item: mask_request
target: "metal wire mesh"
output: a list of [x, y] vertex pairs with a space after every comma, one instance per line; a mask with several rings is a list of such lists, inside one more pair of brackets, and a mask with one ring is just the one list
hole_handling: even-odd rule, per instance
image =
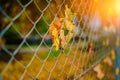
[[[2, 56], [1, 61], [1, 65], [3, 65], [0, 70], [0, 74], [5, 80], [9, 79], [22, 80], [32, 80], [30, 79], [39, 80], [44, 80], [48, 79], [52, 80], [61, 79], [65, 80], [68, 79], [72, 79], [76, 80], [81, 78], [81, 77], [92, 69], [96, 65], [107, 56], [110, 54], [111, 49], [113, 49], [115, 45], [115, 41], [116, 39], [112, 33], [112, 36], [102, 36], [102, 29], [101, 32], [97, 32], [92, 29], [91, 28], [91, 22], [95, 16], [96, 14], [96, 0], [27, 0], [25, 1], [21, 0], [17, 0], [15, 1], [11, 1], [10, 4], [5, 4], [5, 6], [0, 5], [1, 19], [1, 25], [1, 30], [0, 34], [1, 42], [1, 51], [0, 55]], [[65, 5], [68, 4], [69, 9], [70, 9], [77, 14], [75, 24], [76, 22], [76, 28], [74, 32], [74, 35], [72, 39], [66, 49], [62, 51], [61, 50], [55, 51], [55, 49], [52, 45], [51, 37], [49, 33], [50, 25], [54, 22], [56, 18], [60, 17], [64, 18], [65, 14]], [[93, 45], [92, 50], [89, 50], [89, 45], [91, 44]], [[9, 8], [10, 12], [7, 12]], [[5, 64], [3, 63], [2, 62], [5, 61]], [[14, 76], [12, 77], [9, 76]]]

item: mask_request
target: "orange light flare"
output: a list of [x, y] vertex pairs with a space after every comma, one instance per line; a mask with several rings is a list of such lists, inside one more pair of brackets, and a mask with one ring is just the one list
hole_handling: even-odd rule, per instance
[[120, 0], [116, 0], [115, 4], [115, 8], [116, 14], [120, 19]]
[[99, 13], [99, 15], [101, 18], [103, 23], [109, 23], [109, 22], [113, 24], [114, 24], [114, 26], [115, 28], [120, 27], [120, 0], [94, 0], [96, 4], [96, 10], [95, 11]]
[[116, 21], [115, 19], [116, 28], [120, 30], [120, 0], [116, 0], [115, 5], [116, 19], [115, 17]]

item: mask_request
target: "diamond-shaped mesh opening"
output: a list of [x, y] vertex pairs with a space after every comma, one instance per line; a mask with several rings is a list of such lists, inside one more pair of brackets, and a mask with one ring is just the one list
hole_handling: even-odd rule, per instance
[[18, 62], [14, 61], [9, 65], [9, 66], [7, 70], [2, 76], [2, 78], [7, 79], [5, 80], [10, 79], [15, 80], [20, 79], [20, 78], [23, 73], [24, 69]]
[[0, 13], [0, 18], [1, 16], [0, 23], [0, 33], [4, 31], [2, 30], [5, 30], [5, 26], [7, 26], [10, 22], [9, 18], [8, 18]]
[[46, 35], [44, 38], [43, 46], [46, 46], [47, 48], [51, 48], [50, 47], [52, 44], [52, 40], [50, 35]]
[[26, 1], [22, 0], [17, 0], [23, 5], [25, 5], [31, 1], [32, 0], [24, 0]]
[[54, 59], [50, 61], [46, 61], [45, 63], [45, 67], [46, 67], [48, 71], [51, 71], [55, 65], [56, 64], [56, 60]]
[[47, 8], [45, 7], [49, 5], [47, 1], [45, 0], [34, 0], [34, 2], [37, 7], [40, 11], [43, 11]]
[[18, 13], [22, 10], [21, 6], [16, 2], [18, 1], [14, 1], [12, 0], [10, 1], [1, 1], [0, 4], [1, 2], [0, 10], [2, 14], [3, 15], [8, 19], [10, 19], [10, 17], [13, 18], [16, 16], [18, 15], [16, 14], [20, 14]]
[[36, 29], [34, 30], [36, 30], [38, 34], [42, 36], [43, 35], [48, 31], [49, 27], [49, 25], [50, 21], [48, 17], [44, 16], [45, 17], [42, 17], [38, 23], [36, 25]]
[[42, 60], [46, 59], [47, 56], [49, 52], [49, 49], [45, 46], [41, 46], [37, 52], [37, 55], [40, 60]]
[[[15, 50], [16, 52], [14, 53], [18, 53], [18, 50], [16, 50], [22, 42], [22, 39], [18, 32], [12, 27], [14, 26], [11, 26], [4, 35], [6, 36], [4, 36], [5, 40], [5, 44], [4, 42], [5, 46], [4, 44], [3, 48], [6, 48], [2, 50], [8, 50], [6, 51], [10, 53], [11, 51], [11, 55], [13, 55], [12, 52], [13, 54]], [[11, 36], [12, 35], [14, 36]]]
[[[13, 27], [15, 30], [20, 36], [21, 37], [23, 38], [24, 37], [28, 34], [33, 27], [33, 24], [32, 23], [27, 16], [25, 12], [16, 20], [15, 21], [13, 25]], [[13, 37], [15, 37], [14, 35]], [[27, 22], [26, 23], [26, 21], [27, 21]]]
[[43, 68], [40, 74], [37, 75], [37, 79], [40, 80], [38, 79], [43, 80], [47, 80], [50, 73], [44, 68]]
[[16, 60], [18, 60], [22, 65], [27, 66], [30, 61], [32, 58], [34, 54], [33, 54], [35, 49], [33, 47], [31, 50], [31, 46], [29, 47], [28, 48], [29, 44], [28, 46], [25, 42], [19, 51], [18, 56], [16, 56]]
[[[6, 50], [1, 50], [0, 57], [0, 61], [2, 66], [2, 63], [6, 62], [5, 63], [9, 62], [10, 58], [11, 58], [11, 54], [5, 51]], [[2, 67], [1, 65], [0, 71], [1, 73], [1, 70], [5, 67], [4, 63]], [[4, 66], [4, 67], [3, 68], [3, 66]]]
[[26, 80], [33, 80], [34, 78], [30, 73], [26, 72], [24, 78]]
[[[17, 1], [10, 1], [9, 6], [7, 12], [9, 9], [9, 12], [7, 14], [12, 18], [16, 17], [22, 10], [23, 9], [19, 4]], [[7, 4], [6, 3], [6, 5], [7, 5]]]
[[[12, 27], [14, 26], [10, 27], [8, 31], [5, 33], [6, 43], [6, 44], [10, 45], [11, 44], [18, 44], [19, 45], [22, 41], [22, 40], [18, 38], [22, 38], [21, 37], [17, 31]], [[15, 40], [16, 42], [17, 43], [14, 42]], [[11, 36], [12, 35], [14, 36]], [[17, 41], [17, 39], [18, 39], [18, 40]]]
[[[48, 7], [47, 9], [44, 13], [43, 18], [46, 22], [48, 20], [47, 24], [48, 22], [49, 24], [52, 23], [53, 19], [54, 21], [55, 16], [49, 9]], [[47, 20], [47, 18], [48, 18], [48, 19]]]
[[[30, 65], [27, 70], [27, 72], [31, 74], [32, 76], [36, 77], [42, 67], [43, 64], [39, 61], [39, 59], [35, 57]], [[36, 65], [36, 69], [35, 67]]]
[[[32, 3], [28, 6], [27, 7], [25, 11], [25, 12], [30, 18], [34, 23], [40, 16], [42, 14], [34, 3]], [[36, 15], [36, 16], [35, 17], [35, 15]]]
[[35, 46], [34, 47], [36, 46], [37, 48], [40, 44], [42, 40], [42, 37], [38, 31], [37, 32], [35, 28], [31, 33], [26, 39], [26, 43], [31, 46]]
[[[51, 15], [62, 17], [64, 12], [63, 6], [62, 8], [61, 6], [63, 5], [60, 5], [55, 2], [51, 2], [51, 3], [48, 9], [49, 9], [49, 11], [53, 14]], [[51, 9], [56, 8], [53, 10]]]

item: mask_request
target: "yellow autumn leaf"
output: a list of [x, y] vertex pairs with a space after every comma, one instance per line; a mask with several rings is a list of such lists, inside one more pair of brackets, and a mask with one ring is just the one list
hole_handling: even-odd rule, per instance
[[60, 44], [57, 31], [56, 30], [55, 28], [52, 33], [53, 37], [53, 46], [57, 47], [56, 48], [56, 51], [59, 50], [59, 46]]
[[76, 13], [72, 13], [72, 12], [68, 7], [68, 5], [66, 5], [65, 8], [65, 18], [71, 21], [72, 19], [73, 21], [73, 19], [76, 15]]
[[57, 52], [59, 49], [60, 41], [59, 43], [59, 38], [55, 38], [55, 42], [54, 40], [53, 46], [57, 47], [55, 49]]
[[65, 34], [64, 35], [64, 30], [60, 30], [60, 34], [59, 39], [60, 37], [60, 43], [61, 45], [60, 44], [61, 49], [65, 49], [66, 45]]
[[75, 26], [72, 22], [73, 19], [76, 15], [76, 13], [72, 13], [70, 9], [69, 10], [68, 5], [66, 5], [65, 8], [65, 18], [64, 22], [65, 20], [65, 25], [64, 25], [67, 30], [69, 31], [73, 31], [75, 28]]
[[50, 34], [52, 38], [52, 42], [53, 46], [55, 46], [56, 51], [59, 50], [60, 42], [59, 37], [59, 33], [61, 25], [61, 24], [60, 20], [61, 21], [58, 17], [50, 26]]
[[69, 16], [69, 15], [71, 11], [68, 7], [68, 5], [65, 5], [65, 16], [68, 20]]
[[76, 26], [71, 22], [67, 20], [65, 20], [65, 28], [69, 31], [73, 31], [74, 30]]
[[54, 28], [52, 32], [52, 34], [55, 38], [56, 37], [58, 36], [58, 32], [56, 28]]
[[74, 20], [72, 19], [76, 17], [76, 13], [71, 13], [69, 16], [71, 21], [72, 20]]
[[73, 37], [73, 33], [69, 32], [67, 36], [66, 37], [66, 43], [68, 44], [72, 38]]
[[[52, 37], [52, 42], [53, 46], [55, 46], [57, 51], [58, 50], [60, 49], [58, 48], [65, 49], [68, 44], [72, 38], [73, 36], [73, 30], [74, 30], [76, 26], [74, 25], [72, 21], [73, 19], [76, 15], [76, 13], [72, 13], [72, 12], [68, 7], [68, 5], [66, 5], [65, 8], [65, 18], [56, 18], [54, 22], [50, 25], [50, 33]], [[64, 30], [65, 32], [67, 29], [68, 33], [66, 34], [65, 34]]]
[[59, 50], [59, 46], [60, 42], [59, 44], [58, 32], [56, 28], [54, 28], [53, 32], [52, 30], [52, 34], [54, 37], [54, 41], [53, 46], [57, 47], [56, 48], [56, 51]]

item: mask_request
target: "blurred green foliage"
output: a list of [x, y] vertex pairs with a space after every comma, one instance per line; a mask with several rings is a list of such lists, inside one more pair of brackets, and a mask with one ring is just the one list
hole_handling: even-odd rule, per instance
[[[23, 23], [18, 22], [14, 23], [14, 25], [7, 31], [6, 34], [5, 34], [7, 38], [11, 39], [11, 38], [20, 38], [20, 36], [19, 33], [21, 34], [24, 35], [25, 32], [27, 34], [29, 31], [26, 32], [26, 30], [25, 30], [27, 26], [24, 26], [24, 31], [23, 31], [22, 27], [21, 27]], [[35, 26], [38, 31], [42, 35], [42, 34], [45, 34], [48, 31], [49, 25], [48, 25], [50, 23], [49, 19], [46, 17], [43, 18], [42, 16], [41, 20], [36, 24], [36, 26]], [[35, 36], [36, 35], [36, 31], [34, 30], [31, 35]], [[48, 22], [46, 23], [46, 22]], [[17, 31], [19, 31], [17, 32]], [[20, 32], [18, 33], [18, 32]], [[22, 32], [21, 32], [22, 31]], [[37, 35], [38, 35], [38, 34]], [[15, 37], [16, 36], [16, 37]]]
[[7, 32], [6, 31], [5, 37], [9, 39], [18, 38], [20, 37], [14, 28], [11, 27]]
[[39, 54], [41, 55], [37, 55], [42, 59], [47, 59], [45, 58], [49, 55], [48, 59], [53, 59], [51, 58], [58, 57], [61, 53], [64, 54], [69, 54], [70, 53], [70, 49], [68, 48], [64, 50], [64, 53], [61, 52], [61, 50], [56, 51], [55, 49], [51, 50], [50, 54], [49, 52], [45, 52], [43, 55]]
[[50, 24], [50, 20], [47, 18], [49, 17], [43, 16], [41, 20], [36, 24], [36, 27], [40, 34], [44, 34], [48, 31], [49, 25], [47, 24]]

